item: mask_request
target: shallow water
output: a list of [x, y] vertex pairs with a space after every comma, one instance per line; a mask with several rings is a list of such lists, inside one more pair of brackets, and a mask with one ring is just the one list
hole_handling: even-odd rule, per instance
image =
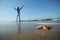
[[[0, 34], [1, 35], [0, 38], [1, 40], [59, 40], [59, 37], [60, 37], [60, 24], [58, 23], [57, 24], [54, 24], [52, 23], [50, 24], [48, 23], [48, 24], [37, 24], [41, 22], [22, 22], [21, 25], [20, 29], [18, 27], [16, 22], [0, 23]], [[45, 30], [37, 30], [36, 27], [40, 25], [46, 25], [52, 27], [52, 29], [50, 29], [49, 31], [45, 31]], [[44, 22], [45, 23], [45, 22]], [[20, 31], [19, 30], [20, 30]], [[20, 33], [19, 33], [20, 32]]]

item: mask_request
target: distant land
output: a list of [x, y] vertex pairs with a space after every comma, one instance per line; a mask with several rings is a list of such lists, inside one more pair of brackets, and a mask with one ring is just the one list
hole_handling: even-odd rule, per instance
[[30, 20], [21, 20], [21, 22], [28, 22], [39, 21], [60, 21], [60, 18], [47, 18], [49, 19], [45, 19], [37, 20], [38, 19]]
[[40, 21], [60, 21], [60, 18], [49, 18], [47, 19], [43, 19]]

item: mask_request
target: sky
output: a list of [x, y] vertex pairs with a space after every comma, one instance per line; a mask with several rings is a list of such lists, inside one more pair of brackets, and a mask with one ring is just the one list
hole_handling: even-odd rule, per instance
[[40, 19], [53, 18], [60, 18], [60, 1], [58, 0], [0, 0], [0, 21], [12, 21], [16, 20], [17, 11], [14, 9], [17, 8], [19, 6], [20, 8], [23, 4], [24, 6], [21, 10], [21, 12], [20, 10], [21, 20], [27, 20]]

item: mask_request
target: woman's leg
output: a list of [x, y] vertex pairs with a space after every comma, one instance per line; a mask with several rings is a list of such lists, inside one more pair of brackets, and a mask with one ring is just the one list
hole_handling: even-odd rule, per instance
[[16, 23], [19, 15], [17, 13], [16, 21]]

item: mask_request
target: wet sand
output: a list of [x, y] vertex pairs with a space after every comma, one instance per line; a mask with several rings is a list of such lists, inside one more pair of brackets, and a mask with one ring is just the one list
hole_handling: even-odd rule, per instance
[[6, 36], [2, 39], [0, 40], [60, 40], [60, 34], [59, 36], [60, 33], [56, 33], [44, 31], [38, 31], [34, 32], [30, 31], [32, 32], [23, 32], [22, 34], [18, 34], [18, 32], [16, 35], [12, 35]]
[[[47, 25], [52, 27], [53, 28], [48, 31], [44, 30], [40, 30], [36, 29], [37, 25], [36, 27], [32, 27], [32, 29], [30, 28], [31, 29], [27, 28], [29, 29], [22, 28], [24, 29], [19, 31], [21, 32], [18, 31], [14, 33], [14, 31], [12, 34], [2, 35], [4, 36], [0, 35], [0, 40], [60, 40], [60, 25]], [[34, 25], [33, 24], [33, 26], [34, 26]]]
[[18, 32], [14, 34], [10, 35], [7, 35], [0, 40], [60, 40], [60, 32], [47, 31], [43, 30], [33, 29], [35, 30], [30, 30]]

